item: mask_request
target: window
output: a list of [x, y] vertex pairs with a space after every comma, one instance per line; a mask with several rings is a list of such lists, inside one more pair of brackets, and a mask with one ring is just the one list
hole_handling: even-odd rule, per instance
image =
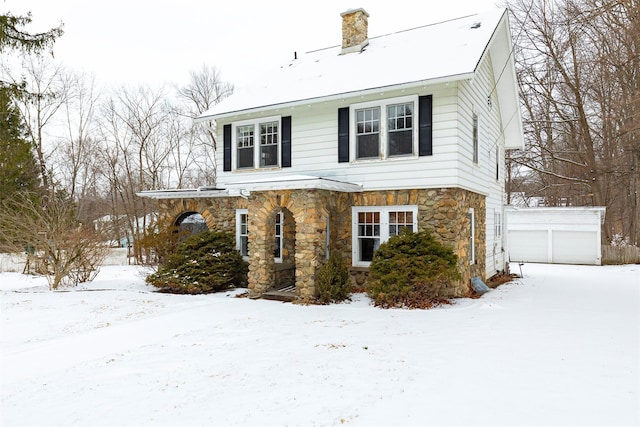
[[351, 154], [351, 158], [356, 160], [379, 159], [394, 157], [417, 155], [417, 147], [418, 141], [414, 118], [418, 97], [413, 96], [366, 103], [351, 106], [354, 113], [354, 117], [352, 133], [355, 137], [355, 146]]
[[499, 147], [496, 147], [496, 180], [499, 180], [499, 174], [500, 166], [499, 168], [500, 162], [500, 152]]
[[501, 213], [496, 209], [494, 212], [494, 236], [497, 238], [501, 236], [502, 232], [502, 222]]
[[277, 166], [278, 162], [278, 122], [269, 122], [260, 124], [260, 167], [273, 166]]
[[238, 158], [237, 168], [254, 168], [254, 125], [247, 125], [245, 126], [238, 126], [236, 129], [236, 134], [238, 153], [237, 160]]
[[248, 209], [237, 209], [236, 212], [236, 249], [238, 250], [245, 260], [247, 260], [249, 255], [248, 246]]
[[280, 117], [275, 118], [266, 118], [255, 121], [235, 123], [233, 127], [235, 146], [235, 161], [236, 169], [248, 169], [274, 167], [279, 166], [279, 154], [281, 141], [280, 128]]
[[356, 133], [357, 155], [357, 159], [368, 158], [375, 158], [379, 157], [380, 151], [379, 147], [380, 131], [380, 108], [372, 108], [356, 110]]
[[282, 212], [277, 212], [275, 220], [275, 230], [274, 254], [274, 258], [275, 262], [282, 262], [282, 254], [283, 236], [282, 231], [283, 227], [283, 216]]
[[478, 116], [474, 112], [473, 117], [473, 134], [472, 138], [473, 138], [472, 142], [473, 146], [473, 162], [477, 164], [479, 161], [479, 148], [478, 121]]
[[410, 231], [414, 231], [413, 222], [413, 218], [414, 216], [412, 211], [395, 211], [389, 213], [389, 236], [399, 235], [403, 229], [407, 229]]
[[377, 250], [380, 244], [380, 212], [358, 212], [358, 230], [357, 234], [358, 242], [358, 248], [359, 256], [358, 261], [370, 262], [372, 259], [374, 251]]
[[406, 155], [412, 154], [413, 146], [413, 103], [406, 103], [402, 104], [391, 105], [387, 107], [388, 137], [388, 152], [389, 156]]
[[[248, 242], [248, 209], [236, 209], [236, 249], [238, 250], [245, 260], [248, 260], [249, 253]], [[274, 234], [275, 235], [274, 248], [274, 258], [275, 262], [282, 262], [283, 234], [283, 216], [282, 211], [276, 214]]]
[[353, 266], [369, 266], [375, 252], [381, 244], [385, 242], [392, 236], [399, 234], [402, 229], [406, 228], [412, 231], [417, 231], [417, 206], [412, 206], [362, 207], [352, 207], [352, 213], [353, 225], [352, 229], [353, 239], [352, 245], [353, 249]]
[[469, 208], [468, 214], [469, 228], [469, 254], [470, 264], [475, 264], [475, 225], [474, 208]]

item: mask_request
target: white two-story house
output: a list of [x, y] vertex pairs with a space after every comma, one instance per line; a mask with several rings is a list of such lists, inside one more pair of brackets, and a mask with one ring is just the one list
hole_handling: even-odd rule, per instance
[[299, 301], [311, 301], [315, 295], [315, 276], [332, 251], [339, 251], [348, 260], [354, 282], [362, 286], [376, 248], [402, 229], [429, 230], [458, 255], [462, 281], [439, 291], [442, 296], [464, 296], [470, 293], [470, 277], [487, 278], [506, 267], [502, 228], [506, 149], [523, 148], [523, 136], [507, 10], [497, 10], [372, 38], [367, 37], [368, 12], [358, 9], [342, 13], [342, 45], [302, 54], [251, 86], [246, 86], [202, 115], [200, 120], [215, 120], [218, 132], [218, 160], [217, 186], [190, 190], [147, 191], [140, 195], [160, 199], [163, 212], [174, 222], [195, 211], [202, 214], [210, 230], [227, 230], [236, 234], [237, 248], [249, 263], [249, 290], [256, 298], [275, 288], [289, 286]]

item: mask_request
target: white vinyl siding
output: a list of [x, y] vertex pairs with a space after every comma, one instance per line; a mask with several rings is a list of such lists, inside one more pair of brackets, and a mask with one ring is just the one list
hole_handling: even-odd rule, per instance
[[[313, 104], [308, 108], [292, 110], [292, 139], [291, 168], [287, 168], [286, 173], [328, 177], [345, 182], [362, 183], [365, 191], [372, 190], [418, 188], [440, 188], [457, 186], [458, 178], [459, 151], [458, 142], [457, 83], [442, 85], [421, 88], [416, 92], [416, 96], [433, 95], [433, 156], [419, 156], [415, 155], [390, 157], [384, 160], [366, 160], [349, 163], [338, 163], [337, 134], [337, 109], [363, 100], [372, 102], [381, 99], [401, 99], [406, 92], [398, 91], [332, 102]], [[228, 182], [235, 182], [248, 179], [234, 171], [228, 172], [222, 171], [222, 162], [218, 162], [217, 184], [222, 187]], [[251, 180], [269, 179], [282, 174], [282, 169], [253, 168], [251, 172]], [[355, 141], [350, 137], [350, 150], [355, 154]], [[218, 159], [223, 157], [222, 144], [218, 144]], [[224, 122], [218, 122], [218, 128], [221, 133]], [[351, 113], [350, 123], [356, 123]], [[218, 136], [222, 141], [222, 133]], [[236, 164], [234, 157], [232, 164]]]

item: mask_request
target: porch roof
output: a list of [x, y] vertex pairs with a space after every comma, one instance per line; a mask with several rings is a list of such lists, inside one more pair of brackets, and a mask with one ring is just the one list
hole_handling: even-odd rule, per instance
[[205, 187], [200, 187], [196, 189], [177, 189], [155, 190], [144, 191], [136, 193], [139, 197], [144, 197], [156, 199], [178, 199], [201, 198], [232, 197], [248, 197], [251, 192], [306, 189], [325, 190], [343, 192], [359, 192], [363, 191], [362, 185], [323, 177], [304, 175], [290, 175], [277, 177], [245, 181], [226, 183], [225, 188]]
[[359, 192], [363, 191], [362, 185], [358, 184], [341, 181], [335, 179], [306, 175], [291, 175], [287, 176], [283, 176], [230, 183], [226, 183], [226, 187], [230, 190], [237, 190], [243, 193], [247, 191], [271, 191], [284, 190], [309, 189], [326, 190], [344, 192]]

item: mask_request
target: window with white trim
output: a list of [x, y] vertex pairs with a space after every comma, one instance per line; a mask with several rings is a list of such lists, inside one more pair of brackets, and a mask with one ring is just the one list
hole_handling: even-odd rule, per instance
[[282, 263], [283, 238], [283, 212], [277, 212], [275, 220], [275, 228], [274, 232], [275, 236], [274, 249], [274, 261], [278, 263]]
[[245, 260], [248, 260], [249, 251], [248, 248], [248, 209], [236, 209], [236, 249], [238, 250]]
[[473, 162], [478, 164], [479, 160], [479, 138], [478, 119], [478, 115], [474, 113], [472, 119], [472, 126], [473, 128], [472, 135]]
[[375, 251], [379, 248], [380, 244], [384, 243], [392, 236], [399, 234], [403, 228], [412, 231], [417, 231], [417, 206], [413, 205], [395, 206], [352, 207], [352, 233], [353, 265], [356, 266], [368, 267]]
[[281, 140], [280, 129], [280, 117], [270, 117], [256, 120], [239, 122], [233, 124], [233, 140], [235, 145], [233, 152], [235, 159], [233, 163], [237, 169], [250, 169], [275, 167], [279, 166], [279, 156]]
[[[248, 209], [236, 209], [236, 249], [238, 250], [245, 260], [248, 260], [249, 253], [248, 242]], [[283, 212], [278, 212], [275, 217], [274, 234], [275, 238], [274, 243], [274, 262], [282, 262], [283, 240]]]
[[470, 264], [475, 264], [475, 215], [474, 208], [469, 208], [468, 214], [469, 228], [469, 254]]
[[500, 212], [496, 209], [494, 211], [494, 237], [499, 238], [497, 237], [501, 237], [502, 233], [502, 216]]
[[418, 155], [418, 142], [416, 124], [416, 108], [418, 100], [418, 96], [410, 96], [352, 105], [351, 107], [353, 115], [352, 132], [355, 143], [350, 157], [357, 160], [378, 159]]

